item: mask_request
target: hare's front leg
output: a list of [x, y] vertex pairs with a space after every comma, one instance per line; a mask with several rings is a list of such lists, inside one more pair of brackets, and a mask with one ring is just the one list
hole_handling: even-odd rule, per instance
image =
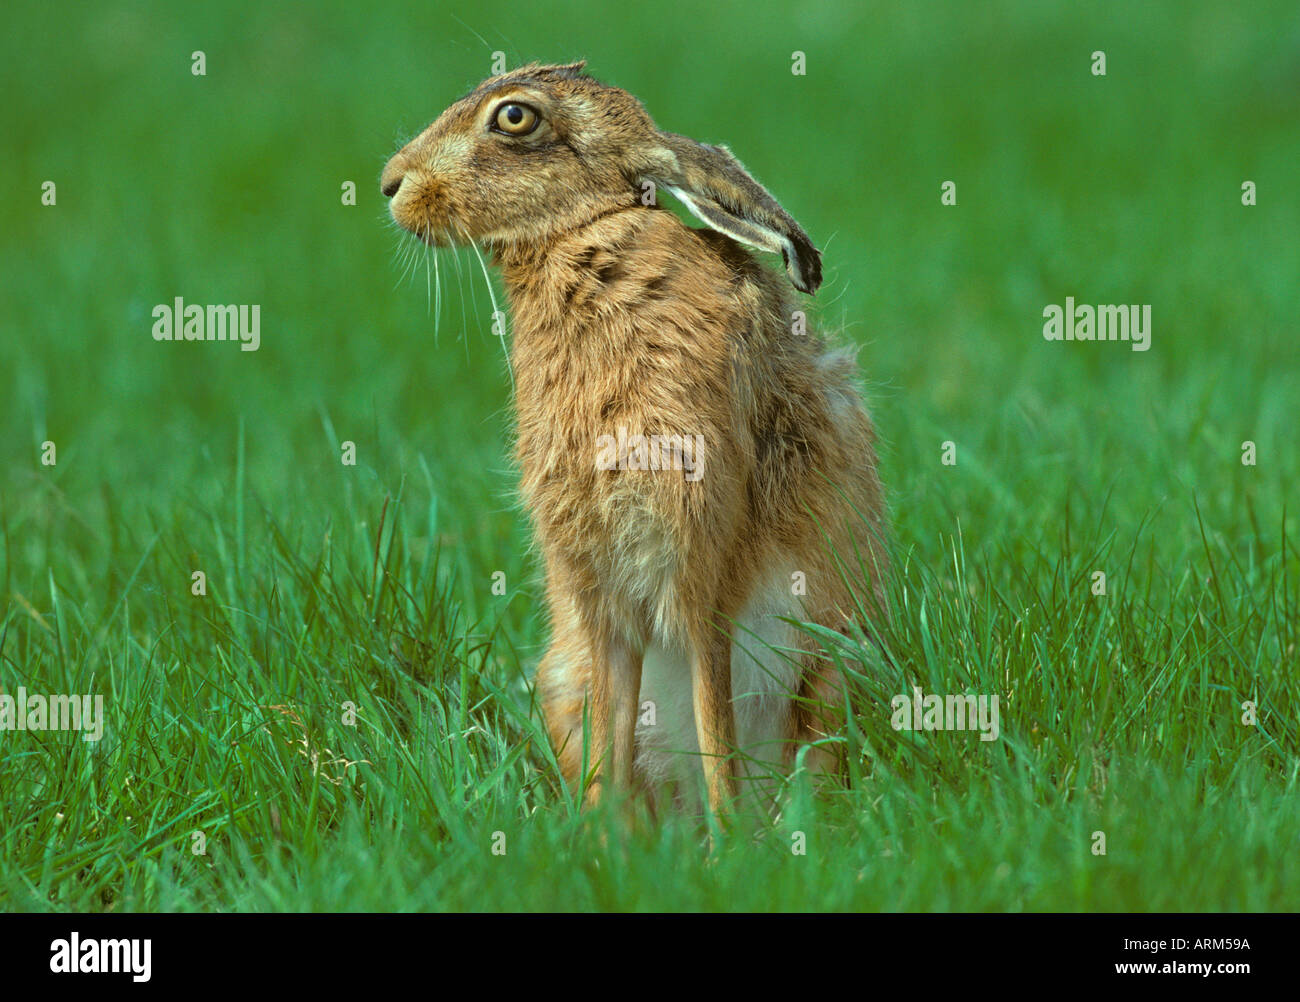
[[[545, 720], [566, 781], [572, 788], [581, 785], [584, 767], [593, 774], [584, 800], [589, 805], [598, 801], [603, 777], [626, 789], [632, 786], [635, 751], [635, 734], [643, 654], [608, 631], [588, 629], [573, 601], [566, 595], [552, 595], [552, 641], [536, 672], [537, 687]], [[584, 721], [589, 727], [584, 736]]]
[[558, 631], [537, 668], [535, 679], [541, 709], [564, 780], [569, 787], [575, 789], [581, 785], [584, 766], [584, 710], [588, 702], [592, 676], [590, 653], [578, 644], [574, 635]]
[[592, 681], [590, 709], [590, 743], [596, 763], [596, 772], [586, 793], [586, 805], [598, 803], [607, 780], [626, 794], [632, 789], [635, 757], [635, 731], [644, 654], [624, 640], [606, 635], [593, 638]]
[[691, 673], [694, 714], [705, 779], [710, 812], [716, 817], [723, 816], [736, 793], [735, 765], [732, 755], [736, 746], [735, 719], [732, 698], [731, 667], [731, 639], [728, 633], [712, 628], [697, 645], [691, 660]]

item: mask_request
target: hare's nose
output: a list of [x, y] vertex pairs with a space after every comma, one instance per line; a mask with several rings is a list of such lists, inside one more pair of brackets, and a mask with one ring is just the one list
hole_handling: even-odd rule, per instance
[[399, 189], [406, 171], [406, 166], [399, 155], [392, 158], [385, 167], [381, 177], [381, 193], [388, 198], [393, 197]]

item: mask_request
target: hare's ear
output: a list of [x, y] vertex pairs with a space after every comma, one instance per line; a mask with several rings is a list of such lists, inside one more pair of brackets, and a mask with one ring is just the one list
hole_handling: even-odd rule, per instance
[[670, 192], [707, 226], [759, 250], [781, 253], [792, 282], [802, 292], [815, 293], [821, 282], [821, 257], [805, 232], [777, 202], [745, 169], [726, 147], [703, 144], [677, 134], [659, 133], [663, 147], [645, 176]]

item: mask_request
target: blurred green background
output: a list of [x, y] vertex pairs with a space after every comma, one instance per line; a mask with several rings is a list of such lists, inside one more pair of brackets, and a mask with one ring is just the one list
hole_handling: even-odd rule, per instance
[[[441, 312], [433, 311], [425, 279], [430, 262], [391, 226], [376, 181], [387, 156], [487, 74], [498, 49], [510, 64], [587, 58], [589, 72], [640, 97], [661, 128], [729, 146], [823, 248], [827, 279], [814, 304], [822, 324], [856, 343], [878, 429], [900, 564], [949, 565], [959, 537], [987, 585], [1026, 603], [1066, 587], [1048, 568], [1076, 534], [1119, 554], [1108, 566], [1147, 610], [1138, 632], [1172, 629], [1174, 607], [1202, 616], [1200, 593], [1226, 565], [1241, 569], [1236, 641], [1250, 632], [1282, 713], [1261, 776], [1281, 777], [1294, 754], [1296, 534], [1282, 514], [1298, 480], [1300, 25], [1293, 2], [891, 4], [822, 2], [611, 7], [607, 4], [69, 3], [11, 4], [0, 52], [4, 144], [0, 336], [0, 512], [7, 633], [0, 684], [84, 685], [118, 672], [165, 686], [218, 665], [293, 701], [311, 673], [348, 658], [388, 686], [390, 635], [357, 637], [356, 623], [380, 624], [370, 552], [384, 537], [385, 498], [412, 514], [399, 542], [423, 591], [410, 634], [444, 618], [467, 664], [526, 699], [523, 679], [545, 642], [534, 563], [509, 461], [509, 387], [484, 276], [471, 253], [441, 257]], [[38, 775], [13, 762], [7, 803], [13, 887], [86, 906], [75, 885], [87, 857], [109, 868], [86, 887], [131, 887], [132, 863], [110, 863], [132, 826], [89, 777]], [[153, 341], [151, 309], [179, 295], [188, 302], [261, 304], [261, 348]], [[1151, 304], [1153, 348], [1044, 341], [1042, 309], [1065, 301]], [[52, 790], [91, 803], [66, 860], [37, 881], [28, 865], [49, 841]], [[180, 761], [208, 748], [198, 736], [159, 759], [186, 796], [229, 783], [229, 761], [198, 782]], [[186, 612], [193, 567], [207, 567], [218, 612]], [[338, 541], [338, 578], [316, 603], [303, 570], [330, 564]], [[292, 600], [302, 603], [294, 629], [275, 636], [267, 624]], [[356, 468], [339, 464], [342, 440], [358, 444]], [[1242, 441], [1258, 443], [1258, 467], [1240, 464]], [[57, 467], [39, 465], [43, 441], [57, 443]], [[939, 464], [943, 441], [957, 443], [958, 466]], [[940, 205], [942, 182], [957, 182], [957, 206]], [[136, 888], [145, 907], [181, 900]], [[57, 183], [57, 206], [41, 206], [41, 184]], [[1245, 180], [1258, 185], [1258, 206], [1241, 205]], [[207, 76], [191, 75], [192, 51], [205, 52]], [[225, 720], [219, 699], [196, 734]], [[1092, 51], [1106, 52], [1106, 76], [1091, 74]], [[340, 204], [345, 181], [357, 183], [357, 206]], [[490, 592], [493, 572], [506, 573], [507, 597]], [[793, 51], [806, 53], [806, 75], [791, 74]], [[1086, 905], [1029, 895], [1022, 904]], [[1183, 679], [1176, 657], [1158, 677]], [[230, 832], [244, 822], [227, 797]]]

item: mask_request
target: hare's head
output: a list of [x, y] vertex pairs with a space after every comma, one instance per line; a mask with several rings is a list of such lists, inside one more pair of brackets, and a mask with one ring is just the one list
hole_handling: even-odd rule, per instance
[[581, 226], [608, 212], [645, 207], [644, 195], [657, 186], [669, 190], [704, 224], [750, 247], [781, 254], [795, 287], [814, 293], [821, 281], [820, 255], [802, 229], [726, 149], [658, 130], [636, 97], [583, 74], [583, 63], [564, 65], [529, 65], [488, 79], [450, 108], [388, 161], [380, 182], [395, 222], [433, 245], [473, 241], [499, 247], [540, 240]]

